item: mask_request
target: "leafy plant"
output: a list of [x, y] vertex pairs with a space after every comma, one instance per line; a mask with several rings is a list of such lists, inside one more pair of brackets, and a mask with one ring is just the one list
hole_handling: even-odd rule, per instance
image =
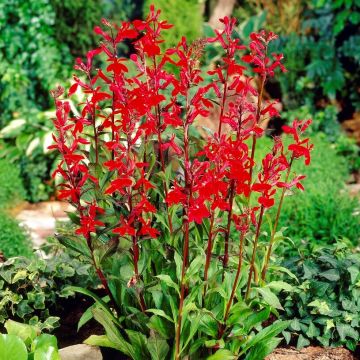
[[26, 192], [26, 199], [32, 202], [36, 202], [48, 199], [50, 194], [54, 192], [54, 187], [51, 180], [51, 171], [54, 166], [55, 156], [48, 151], [47, 147], [51, 144], [53, 127], [49, 118], [54, 112], [45, 112], [29, 111], [26, 117], [22, 119], [18, 118], [11, 121], [0, 132], [0, 136], [2, 140], [0, 151], [0, 157], [4, 158], [9, 162], [18, 164], [20, 171], [18, 182], [22, 179]]
[[57, 344], [57, 340], [55, 336], [47, 334], [41, 334], [40, 330], [37, 327], [9, 320], [4, 324], [8, 334], [0, 334], [0, 360], [26, 360], [31, 359], [38, 360], [42, 359], [55, 360], [60, 360]]
[[66, 298], [72, 294], [65, 289], [68, 285], [88, 286], [94, 283], [92, 281], [93, 278], [91, 269], [89, 265], [85, 264], [65, 253], [60, 252], [47, 259], [39, 258], [36, 254], [31, 260], [23, 257], [12, 258], [0, 264], [0, 323], [3, 323], [10, 318], [35, 325], [42, 330], [51, 330], [59, 326], [59, 318], [50, 315], [57, 313], [60, 298]]
[[26, 229], [20, 226], [18, 222], [12, 217], [4, 212], [0, 211], [0, 252], [6, 257], [17, 256], [22, 255], [20, 256], [32, 257], [32, 252], [31, 241], [27, 233]]
[[0, 160], [0, 202], [2, 209], [8, 209], [14, 207], [20, 203], [25, 197], [25, 191], [21, 179], [19, 170], [15, 167], [9, 162], [5, 160]]
[[[149, 358], [158, 359], [192, 357], [227, 358], [263, 359], [281, 341], [277, 336], [289, 324], [274, 319], [269, 325], [265, 323], [271, 312], [276, 316], [281, 305], [273, 290], [280, 287], [287, 291], [286, 283], [265, 282], [274, 243], [278, 237], [277, 229], [280, 211], [287, 191], [295, 187], [301, 189], [304, 176], [292, 173], [292, 166], [301, 158], [308, 166], [313, 146], [304, 134], [312, 120], [296, 121], [282, 129], [289, 140], [286, 147], [280, 138], [273, 139], [271, 150], [259, 160], [256, 156], [256, 145], [264, 140], [263, 120], [278, 115], [274, 102], [263, 100], [265, 83], [277, 70], [286, 71], [282, 63], [282, 55], [266, 51], [277, 35], [263, 31], [251, 34], [249, 47], [241, 45], [238, 38], [233, 37], [236, 20], [224, 17], [224, 30], [216, 30], [212, 37], [189, 44], [184, 36], [175, 47], [161, 51], [162, 33], [172, 28], [152, 5], [147, 19], [123, 22], [120, 26], [105, 20], [94, 31], [102, 37], [101, 47], [88, 52], [84, 61], [78, 57], [75, 67], [83, 77], [75, 77], [67, 97], [81, 90], [85, 98], [74, 112], [61, 87], [52, 91], [56, 107], [54, 145], [50, 146], [61, 154], [61, 160], [53, 175], [60, 177], [59, 198], [68, 200], [76, 210], [68, 216], [76, 226], [75, 234], [58, 237], [63, 244], [79, 253], [93, 266], [107, 294], [105, 298], [100, 298], [86, 289], [69, 288], [94, 298], [95, 303], [82, 317], [79, 327], [93, 317], [105, 328], [105, 335], [89, 337], [88, 343], [112, 347], [134, 359]], [[218, 130], [203, 139], [196, 136], [195, 121], [200, 115], [206, 117], [212, 106], [218, 106], [220, 112]], [[223, 52], [216, 69], [209, 70], [210, 82], [205, 80], [199, 65], [207, 43], [219, 43]], [[275, 203], [278, 209], [270, 235], [264, 239], [263, 221]], [[127, 59], [117, 57], [117, 45], [124, 41], [131, 42], [135, 52]], [[107, 69], [94, 69], [97, 57], [107, 55]], [[260, 88], [255, 90], [248, 74], [259, 76]], [[236, 237], [230, 237], [232, 229], [236, 229]], [[177, 71], [168, 71], [169, 63]], [[225, 123], [230, 130], [225, 133]], [[274, 201], [278, 191], [279, 201]]]
[[294, 171], [308, 175], [304, 185], [307, 191], [305, 195], [298, 199], [293, 196], [289, 196], [283, 207], [278, 226], [287, 228], [285, 234], [295, 242], [295, 247], [286, 248], [285, 253], [291, 254], [290, 248], [296, 251], [301, 247], [301, 251], [311, 251], [315, 247], [333, 243], [338, 239], [342, 237], [348, 238], [356, 247], [359, 243], [360, 225], [359, 205], [358, 201], [350, 196], [343, 184], [349, 179], [349, 167], [345, 159], [337, 154], [337, 145], [330, 144], [324, 134], [319, 133], [312, 138], [317, 149], [312, 161], [311, 173], [299, 163], [295, 164]]
[[360, 253], [353, 253], [345, 243], [340, 242], [331, 247], [318, 249], [312, 254], [304, 258], [291, 258], [284, 265], [297, 276], [298, 282], [291, 278], [285, 279], [293, 285], [293, 291], [283, 298], [282, 303], [285, 309], [285, 317], [291, 320], [289, 328], [284, 334], [287, 342], [296, 341], [299, 348], [315, 342], [319, 343], [323, 346], [329, 346], [333, 347], [344, 346], [354, 351], [360, 339], [360, 303], [359, 299], [360, 291]]

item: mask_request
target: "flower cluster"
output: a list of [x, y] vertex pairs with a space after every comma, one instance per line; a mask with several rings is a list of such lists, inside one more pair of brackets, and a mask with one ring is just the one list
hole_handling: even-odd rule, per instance
[[[215, 31], [215, 37], [200, 40], [190, 45], [183, 37], [175, 48], [161, 51], [162, 33], [172, 26], [160, 18], [160, 12], [151, 7], [147, 19], [121, 23], [120, 27], [103, 19], [101, 27], [96, 27], [95, 32], [102, 38], [98, 48], [88, 52], [85, 61], [77, 58], [75, 68], [78, 73], [68, 93], [69, 98], [82, 91], [84, 97], [79, 114], [72, 111], [68, 100], [62, 100], [63, 89], [53, 91], [56, 107], [54, 146], [62, 157], [54, 174], [62, 176], [58, 198], [69, 200], [75, 207], [80, 221], [77, 233], [85, 237], [91, 250], [101, 233], [102, 242], [117, 238], [127, 239], [131, 244], [130, 252], [134, 267], [134, 275], [128, 283], [132, 288], [142, 278], [137, 265], [142, 255], [142, 240], [160, 239], [161, 245], [173, 244], [171, 239], [173, 231], [181, 231], [183, 235], [180, 247], [183, 254], [183, 261], [179, 310], [180, 315], [186, 293], [184, 277], [189, 263], [191, 232], [197, 226], [207, 226], [208, 240], [200, 245], [207, 251], [203, 277], [207, 281], [215, 237], [222, 246], [218, 258], [222, 259], [222, 268], [226, 269], [233, 244], [230, 233], [234, 226], [241, 235], [241, 247], [248, 234], [255, 233], [248, 285], [248, 291], [252, 281], [255, 254], [264, 213], [276, 204], [276, 192], [282, 191], [280, 209], [285, 190], [295, 187], [302, 189], [303, 175], [292, 176], [291, 167], [294, 160], [304, 158], [305, 164], [309, 165], [312, 146], [303, 133], [312, 121], [296, 121], [290, 126], [283, 126], [284, 133], [292, 138], [292, 143], [285, 148], [281, 138], [275, 138], [273, 148], [260, 162], [255, 159], [256, 143], [265, 134], [263, 121], [277, 115], [276, 102], [264, 102], [263, 95], [266, 79], [275, 75], [276, 70], [285, 71], [282, 54], [267, 54], [268, 44], [278, 37], [271, 32], [252, 33], [249, 49], [234, 36], [236, 20], [228, 18], [222, 20], [225, 29]], [[217, 131], [205, 138], [195, 140], [191, 132], [199, 117], [206, 117], [215, 105], [220, 108]], [[214, 42], [219, 43], [223, 50], [222, 61], [206, 73], [201, 66], [202, 53]], [[123, 41], [132, 42], [135, 53], [126, 58], [118, 56], [118, 45]], [[147, 308], [141, 293], [138, 299], [142, 310]], [[107, 63], [104, 69], [95, 68], [94, 63]], [[260, 86], [256, 86], [255, 76], [260, 78]], [[161, 221], [157, 221], [162, 214], [166, 214]], [[181, 314], [177, 325], [181, 328]]]

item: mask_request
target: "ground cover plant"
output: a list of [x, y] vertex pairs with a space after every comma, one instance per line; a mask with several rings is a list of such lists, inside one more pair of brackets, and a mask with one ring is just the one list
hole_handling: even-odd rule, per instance
[[343, 242], [339, 242], [334, 245], [318, 249], [311, 255], [305, 258], [295, 257], [286, 261], [284, 265], [298, 278], [296, 282], [293, 277], [286, 280], [294, 286], [292, 293], [283, 295], [282, 303], [285, 309], [285, 318], [291, 320], [289, 329], [284, 333], [288, 342], [293, 341], [299, 348], [316, 342], [326, 347], [335, 347], [344, 346], [354, 351], [360, 339], [360, 319], [359, 315], [360, 307], [359, 297], [360, 287], [360, 253], [355, 253]]
[[[243, 46], [233, 34], [236, 20], [226, 17], [222, 21], [225, 30], [216, 30], [212, 37], [189, 44], [183, 36], [176, 47], [161, 51], [162, 33], [172, 26], [160, 17], [160, 12], [151, 7], [147, 18], [117, 25], [105, 20], [94, 31], [102, 37], [99, 47], [88, 52], [85, 60], [77, 58], [75, 68], [78, 72], [67, 94], [60, 86], [52, 92], [56, 107], [54, 143], [51, 147], [60, 153], [61, 161], [53, 174], [62, 178], [59, 188], [59, 198], [68, 200], [77, 210], [69, 216], [77, 227], [74, 235], [58, 238], [62, 243], [83, 255], [94, 268], [107, 294], [103, 300], [85, 288], [70, 288], [94, 298], [95, 303], [81, 318], [79, 328], [93, 317], [104, 327], [105, 335], [94, 335], [87, 339], [88, 344], [111, 347], [134, 359], [179, 359], [189, 355], [195, 358], [224, 359], [246, 358], [256, 360], [264, 358], [282, 340], [278, 336], [289, 324], [276, 318], [281, 305], [273, 289], [290, 290], [286, 283], [279, 281], [266, 282], [267, 275], [273, 271], [270, 262], [273, 246], [279, 239], [277, 230], [279, 215], [288, 190], [295, 187], [301, 189], [304, 176], [293, 172], [292, 165], [298, 161], [310, 165], [310, 152], [313, 146], [304, 134], [312, 120], [296, 120], [282, 129], [290, 141], [285, 147], [280, 137], [274, 138], [268, 153], [258, 161], [256, 155], [257, 144], [264, 138], [263, 122], [278, 114], [274, 101], [265, 101], [263, 97], [265, 83], [279, 71], [285, 72], [281, 54], [268, 53], [269, 44], [278, 37], [273, 32], [251, 33], [249, 47]], [[220, 109], [218, 129], [202, 140], [193, 135], [198, 116], [206, 116], [210, 108], [216, 106]], [[207, 45], [218, 41], [223, 49], [223, 54], [216, 67], [208, 71], [205, 82], [200, 64]], [[259, 247], [259, 240], [264, 241], [262, 228], [272, 206], [278, 209], [269, 235], [266, 239], [266, 247]], [[86, 98], [79, 106], [79, 115], [74, 114], [66, 97], [70, 97], [77, 91], [85, 92]], [[123, 41], [131, 41], [135, 52], [127, 59], [118, 56], [117, 47]], [[107, 68], [95, 69], [93, 65], [99, 55], [107, 57]], [[257, 90], [253, 76], [259, 77], [260, 86]], [[175, 71], [166, 71], [168, 63]], [[234, 227], [237, 236], [231, 236]], [[274, 317], [267, 323], [271, 312]], [[276, 266], [276, 271], [286, 271]]]
[[54, 256], [49, 259], [44, 259], [36, 253], [31, 259], [19, 256], [8, 259], [0, 264], [0, 326], [9, 319], [15, 320], [36, 326], [41, 330], [51, 331], [59, 326], [59, 318], [57, 315], [61, 313], [61, 300], [73, 295], [73, 293], [67, 290], [67, 286], [75, 284], [79, 286], [94, 288], [97, 284], [94, 280], [94, 274], [90, 265], [82, 263], [79, 259], [52, 247], [52, 253]]

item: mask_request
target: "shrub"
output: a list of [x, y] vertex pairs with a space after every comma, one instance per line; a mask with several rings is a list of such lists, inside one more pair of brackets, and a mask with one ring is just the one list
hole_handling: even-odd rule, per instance
[[339, 238], [343, 237], [347, 238], [355, 245], [359, 245], [360, 223], [359, 204], [357, 199], [351, 198], [346, 189], [344, 184], [349, 178], [348, 166], [345, 159], [337, 154], [336, 146], [329, 143], [325, 136], [321, 133], [313, 137], [316, 150], [312, 160], [311, 173], [300, 164], [296, 164], [295, 171], [306, 174], [308, 178], [304, 181], [304, 185], [307, 191], [305, 195], [298, 199], [289, 196], [284, 204], [282, 213], [280, 219], [280, 226], [289, 227], [285, 234], [295, 241], [298, 247], [300, 240], [304, 240], [307, 244], [309, 249], [317, 245], [334, 243]]
[[156, 8], [160, 9], [163, 15], [170, 23], [174, 25], [170, 30], [163, 33], [163, 37], [164, 43], [160, 45], [163, 50], [177, 45], [179, 40], [182, 36], [186, 37], [189, 43], [193, 42], [201, 36], [203, 21], [201, 10], [202, 3], [197, 0], [157, 0], [153, 1], [149, 0], [145, 0], [143, 6], [145, 18], [151, 3], [154, 4]]
[[31, 242], [28, 235], [24, 229], [19, 226], [18, 222], [5, 213], [0, 212], [0, 250], [6, 257], [19, 256], [21, 255], [29, 257], [32, 255], [32, 251]]
[[[83, 77], [75, 76], [67, 97], [81, 90], [85, 97], [77, 112], [73, 111], [62, 87], [52, 90], [56, 108], [54, 143], [51, 147], [60, 153], [62, 159], [53, 175], [60, 177], [59, 198], [68, 200], [76, 210], [69, 216], [77, 227], [75, 234], [61, 237], [61, 242], [79, 253], [92, 264], [109, 298], [108, 305], [87, 289], [75, 288], [70, 289], [93, 297], [96, 302], [80, 321], [81, 326], [93, 316], [105, 329], [104, 336], [91, 336], [86, 343], [112, 347], [134, 359], [149, 358], [181, 358], [185, 356], [201, 358], [214, 353], [209, 359], [245, 357], [249, 360], [262, 359], [281, 341], [276, 336], [287, 326], [287, 322], [275, 321], [268, 326], [264, 321], [281, 306], [272, 289], [277, 284], [265, 282], [277, 230], [277, 219], [264, 249], [259, 247], [263, 221], [269, 210], [277, 204], [280, 209], [287, 190], [296, 187], [301, 189], [304, 176], [292, 174], [292, 164], [300, 159], [309, 165], [312, 143], [303, 135], [312, 120], [296, 121], [283, 128], [288, 144], [284, 145], [280, 136], [274, 140], [268, 152], [257, 162], [255, 144], [263, 142], [262, 120], [279, 115], [273, 102], [263, 100], [265, 82], [278, 70], [285, 71], [281, 54], [267, 54], [268, 45], [278, 36], [271, 32], [252, 33], [249, 47], [243, 46], [234, 35], [236, 20], [223, 18], [224, 30], [216, 30], [214, 37], [189, 44], [184, 36], [175, 47], [161, 51], [162, 34], [172, 27], [160, 17], [160, 12], [151, 7], [146, 19], [115, 25], [104, 19], [94, 31], [102, 37], [101, 47], [88, 52], [85, 60], [77, 59], [75, 67]], [[199, 115], [206, 116], [216, 103], [220, 112], [218, 130], [202, 140], [194, 137], [194, 123]], [[223, 53], [216, 68], [208, 72], [212, 81], [205, 81], [199, 65], [207, 42], [221, 45]], [[117, 45], [124, 41], [131, 42], [136, 52], [125, 59], [117, 57]], [[93, 69], [98, 57], [107, 56], [107, 68]], [[259, 90], [253, 88], [248, 73], [260, 78]], [[236, 229], [236, 238], [230, 237], [232, 227]], [[176, 71], [167, 71], [167, 64], [175, 67]], [[279, 202], [275, 202], [276, 192], [281, 193]], [[231, 129], [225, 134], [224, 123]], [[228, 111], [224, 105], [229, 100]]]
[[292, 258], [285, 262], [284, 266], [290, 270], [297, 277], [298, 282], [291, 277], [284, 279], [293, 285], [293, 291], [282, 299], [282, 303], [285, 309], [285, 317], [291, 320], [289, 328], [285, 334], [288, 343], [296, 341], [299, 348], [314, 343], [319, 343], [323, 346], [339, 347], [344, 346], [354, 351], [360, 339], [360, 319], [359, 315], [360, 307], [360, 253], [354, 253], [343, 243], [338, 243], [333, 246], [319, 249], [312, 254], [304, 258]]
[[21, 178], [20, 173], [17, 167], [5, 160], [0, 160], [0, 200], [1, 208], [4, 209], [12, 208], [18, 204], [24, 199], [25, 195], [25, 191], [22, 182]]

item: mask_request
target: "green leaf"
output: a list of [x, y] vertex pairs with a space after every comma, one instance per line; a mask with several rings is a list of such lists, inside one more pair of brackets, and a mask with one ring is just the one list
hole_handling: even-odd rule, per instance
[[354, 284], [355, 284], [355, 283], [360, 271], [358, 267], [353, 265], [354, 266], [350, 266], [347, 270], [349, 271], [351, 279], [351, 283]]
[[147, 344], [147, 348], [151, 356], [151, 360], [162, 360], [166, 359], [166, 357], [169, 351], [169, 346], [165, 340], [156, 336], [153, 336], [148, 339]]
[[108, 335], [91, 335], [91, 336], [87, 338], [84, 342], [86, 344], [92, 346], [107, 347], [112, 348], [118, 350], [118, 346], [112, 342], [111, 342], [107, 336]]
[[245, 360], [256, 360], [265, 359], [265, 357], [271, 353], [278, 345], [281, 341], [281, 338], [276, 338], [276, 337], [266, 341], [263, 341], [252, 347], [248, 353], [245, 358]]
[[32, 345], [32, 350], [34, 353], [34, 360], [61, 360], [60, 357], [58, 350], [57, 341], [56, 337], [52, 335], [46, 334], [42, 334], [38, 337], [37, 337]]
[[292, 292], [293, 290], [293, 286], [283, 281], [273, 281], [269, 283], [266, 286], [272, 289], [279, 291], [283, 290], [287, 292]]
[[289, 321], [279, 321], [275, 322], [271, 325], [261, 330], [253, 337], [247, 342], [245, 347], [242, 350], [240, 354], [241, 355], [245, 353], [251, 348], [257, 344], [264, 342], [270, 341], [288, 327], [289, 323]]
[[113, 320], [113, 316], [111, 316], [105, 311], [101, 308], [94, 308], [93, 312], [95, 320], [99, 322], [104, 328], [107, 336], [110, 341], [116, 346], [118, 350], [131, 357], [132, 359], [137, 360], [135, 352], [133, 346], [126, 341], [120, 333], [118, 329], [115, 325]]
[[230, 350], [224, 349], [220, 349], [214, 354], [207, 358], [207, 360], [234, 360], [239, 358], [233, 354]]
[[306, 337], [312, 338], [310, 339], [314, 338], [316, 339], [320, 334], [320, 330], [312, 323], [314, 322], [310, 322], [308, 329], [305, 334], [308, 336]]
[[[97, 303], [95, 303], [89, 307], [83, 314], [80, 319], [78, 323], [77, 331], [79, 331], [82, 326], [83, 326], [89, 321], [93, 318], [93, 309], [96, 307]], [[110, 300], [109, 296], [106, 296], [101, 299], [106, 303], [108, 303]]]
[[0, 334], [0, 360], [28, 360], [28, 355], [27, 350], [24, 342], [18, 337], [14, 335], [4, 334]]
[[197, 273], [198, 275], [200, 270], [203, 266], [204, 262], [205, 259], [203, 254], [196, 256], [195, 258], [190, 264], [187, 270], [186, 275], [186, 279], [190, 279], [191, 280]]
[[297, 349], [301, 349], [306, 346], [310, 345], [310, 341], [304, 337], [304, 336], [300, 334], [298, 338], [297, 344], [296, 347]]
[[103, 311], [107, 313], [108, 316], [112, 318], [112, 321], [119, 326], [121, 326], [120, 322], [118, 320], [113, 314], [106, 303], [99, 297], [97, 295], [90, 291], [86, 289], [79, 287], [71, 286], [69, 286], [65, 288], [71, 291], [76, 292], [83, 294], [92, 298], [96, 301], [98, 307], [102, 309]]
[[339, 280], [340, 279], [340, 275], [338, 270], [334, 269], [329, 269], [331, 270], [328, 270], [319, 274], [319, 276], [323, 277], [330, 281], [332, 281], [334, 282]]
[[175, 289], [180, 296], [179, 286], [173, 281], [169, 275], [163, 274], [161, 274], [156, 276], [158, 278], [166, 284], [166, 285]]
[[32, 326], [27, 324], [23, 324], [12, 320], [7, 320], [4, 326], [5, 326], [6, 330], [9, 335], [15, 335], [22, 339], [27, 346], [29, 346], [36, 337], [40, 334], [40, 330], [36, 326]]
[[282, 305], [281, 305], [278, 297], [272, 292], [270, 288], [256, 288], [256, 289], [262, 296], [265, 302], [269, 305], [277, 309], [283, 310], [283, 309]]
[[248, 317], [246, 319], [244, 322], [244, 330], [247, 334], [249, 332], [257, 325], [268, 319], [268, 318], [270, 314], [270, 307], [266, 307], [266, 308], [258, 312], [252, 314]]
[[147, 309], [146, 312], [149, 312], [162, 317], [171, 322], [174, 322], [172, 318], [171, 320], [171, 317], [166, 314], [163, 310], [159, 309]]
[[147, 325], [150, 329], [154, 330], [165, 339], [167, 339], [171, 337], [171, 330], [165, 320], [160, 317], [153, 315], [150, 319]]

